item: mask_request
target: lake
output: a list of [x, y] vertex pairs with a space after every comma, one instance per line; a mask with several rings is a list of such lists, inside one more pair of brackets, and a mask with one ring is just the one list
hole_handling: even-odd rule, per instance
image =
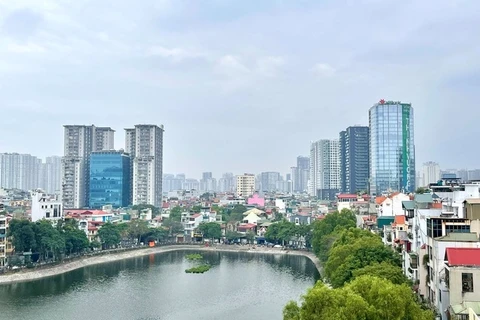
[[297, 300], [321, 277], [314, 265], [307, 257], [278, 254], [264, 254], [240, 252], [199, 252], [212, 267], [209, 271], [203, 274], [187, 274], [184, 270], [199, 263], [186, 260], [185, 255], [195, 251], [175, 251], [86, 267], [61, 275], [35, 281], [0, 286], [0, 319], [40, 320], [44, 319], [53, 320], [129, 319], [138, 320], [199, 320], [226, 319], [230, 320], [259, 319], [282, 319], [282, 307], [290, 300]]

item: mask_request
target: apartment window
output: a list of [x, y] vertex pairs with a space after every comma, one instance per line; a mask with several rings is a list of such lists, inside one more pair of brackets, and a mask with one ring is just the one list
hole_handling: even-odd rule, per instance
[[462, 292], [472, 292], [474, 291], [473, 284], [473, 273], [462, 273]]

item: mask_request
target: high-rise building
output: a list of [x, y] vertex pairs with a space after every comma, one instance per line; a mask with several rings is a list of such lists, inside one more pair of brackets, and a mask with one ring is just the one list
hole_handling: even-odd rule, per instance
[[131, 182], [130, 175], [130, 157], [122, 151], [102, 151], [92, 152], [90, 156], [90, 169], [89, 198], [89, 208], [100, 209], [106, 205], [112, 205], [113, 208], [125, 207], [130, 205]]
[[114, 149], [113, 141], [114, 131], [113, 129], [105, 127], [98, 128], [93, 125], [88, 126], [84, 125], [64, 125], [64, 156], [62, 159], [62, 199], [64, 208], [68, 209], [75, 208], [82, 208], [88, 205], [89, 201], [89, 165], [90, 153], [94, 151], [110, 150]]
[[23, 190], [31, 190], [39, 187], [39, 177], [41, 160], [36, 157], [29, 154], [7, 153], [0, 153], [0, 187], [7, 188], [15, 188]]
[[391, 101], [382, 100], [370, 108], [369, 113], [370, 141], [370, 194], [375, 195], [395, 191], [410, 192], [414, 192], [416, 175], [415, 164], [414, 125], [414, 113], [411, 104]]
[[436, 183], [441, 179], [440, 168], [439, 164], [435, 162], [430, 161], [425, 163], [424, 163], [422, 167], [422, 176], [421, 174], [422, 180], [422, 187], [428, 186], [431, 183]]
[[261, 173], [260, 182], [261, 187], [260, 191], [267, 192], [273, 192], [278, 190], [278, 182], [282, 180], [279, 172], [263, 172]]
[[296, 192], [303, 192], [308, 191], [308, 183], [310, 172], [310, 157], [298, 156], [297, 159], [297, 163], [296, 167], [291, 167], [291, 176], [293, 191]]
[[340, 189], [340, 170], [339, 147], [339, 141], [336, 139], [329, 140], [325, 139], [314, 142], [311, 144], [310, 157], [310, 195], [315, 196], [323, 200], [334, 200]]
[[202, 178], [200, 181], [200, 191], [203, 192], [215, 192], [217, 188], [216, 178], [213, 178], [213, 173], [211, 172], [203, 172], [202, 174]]
[[254, 194], [255, 190], [255, 175], [246, 173], [242, 175], [238, 175], [236, 178], [236, 192], [237, 196], [246, 197], [252, 196]]
[[235, 179], [233, 173], [224, 173], [218, 182], [218, 191], [223, 192], [233, 192], [235, 189]]
[[340, 162], [341, 192], [353, 194], [362, 191], [368, 192], [369, 168], [369, 127], [365, 126], [351, 126], [344, 131], [340, 132], [339, 142]]
[[58, 156], [51, 156], [46, 158], [45, 162], [41, 164], [39, 183], [40, 187], [48, 194], [61, 194], [61, 184], [62, 178], [61, 174], [62, 170], [62, 157]]
[[126, 136], [125, 151], [130, 155], [132, 164], [131, 166], [132, 190], [132, 204], [150, 204], [156, 206], [160, 206], [162, 201], [163, 156], [163, 137], [164, 127], [155, 125], [135, 125], [134, 129], [126, 129]]

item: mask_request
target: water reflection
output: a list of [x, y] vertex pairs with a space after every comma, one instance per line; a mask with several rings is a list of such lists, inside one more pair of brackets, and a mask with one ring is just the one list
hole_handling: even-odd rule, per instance
[[14, 319], [16, 315], [21, 314], [23, 319], [104, 319], [101, 314], [110, 313], [107, 318], [126, 319], [190, 319], [193, 311], [198, 319], [243, 319], [247, 317], [256, 318], [280, 319], [282, 307], [288, 300], [296, 299], [319, 279], [318, 271], [308, 258], [300, 256], [246, 253], [214, 252], [201, 252], [205, 261], [214, 267], [206, 273], [199, 275], [187, 274], [183, 271], [198, 262], [186, 261], [185, 255], [194, 251], [178, 251], [129, 259], [116, 262], [86, 267], [61, 275], [29, 282], [0, 286], [0, 311], [5, 319]]

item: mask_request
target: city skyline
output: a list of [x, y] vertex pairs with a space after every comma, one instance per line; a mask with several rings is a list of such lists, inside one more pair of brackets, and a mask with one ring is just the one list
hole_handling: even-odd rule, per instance
[[[127, 1], [117, 0], [114, 7], [107, 3], [93, 6], [72, 2], [20, 0], [0, 3], [0, 31], [4, 40], [0, 46], [2, 110], [5, 114], [21, 113], [22, 117], [2, 117], [2, 128], [10, 137], [2, 140], [2, 152], [30, 153], [42, 157], [62, 154], [62, 124], [79, 123], [113, 126], [116, 131], [115, 148], [119, 149], [124, 139], [123, 129], [134, 123], [158, 123], [166, 126], [164, 168], [166, 172], [184, 172], [198, 177], [202, 171], [237, 172], [283, 171], [294, 165], [290, 159], [299, 154], [308, 154], [310, 141], [336, 138], [345, 127], [356, 124], [368, 125], [368, 108], [381, 99], [411, 102], [416, 108], [416, 147], [418, 164], [434, 159], [446, 167], [476, 167], [477, 152], [473, 149], [465, 150], [460, 146], [475, 142], [476, 128], [474, 121], [479, 111], [471, 107], [478, 81], [477, 43], [470, 40], [480, 26], [480, 3], [473, 1], [355, 1], [347, 5], [332, 1], [270, 1], [206, 2], [201, 4], [176, 1], [143, 1], [132, 7]], [[468, 114], [461, 129], [442, 137], [442, 145], [432, 132], [453, 115]], [[251, 143], [260, 139], [268, 142], [270, 153], [266, 151], [263, 143]], [[223, 150], [221, 158], [205, 150]], [[241, 139], [228, 133], [241, 132]], [[348, 23], [338, 23], [337, 16]], [[192, 161], [191, 155], [202, 155]]]

